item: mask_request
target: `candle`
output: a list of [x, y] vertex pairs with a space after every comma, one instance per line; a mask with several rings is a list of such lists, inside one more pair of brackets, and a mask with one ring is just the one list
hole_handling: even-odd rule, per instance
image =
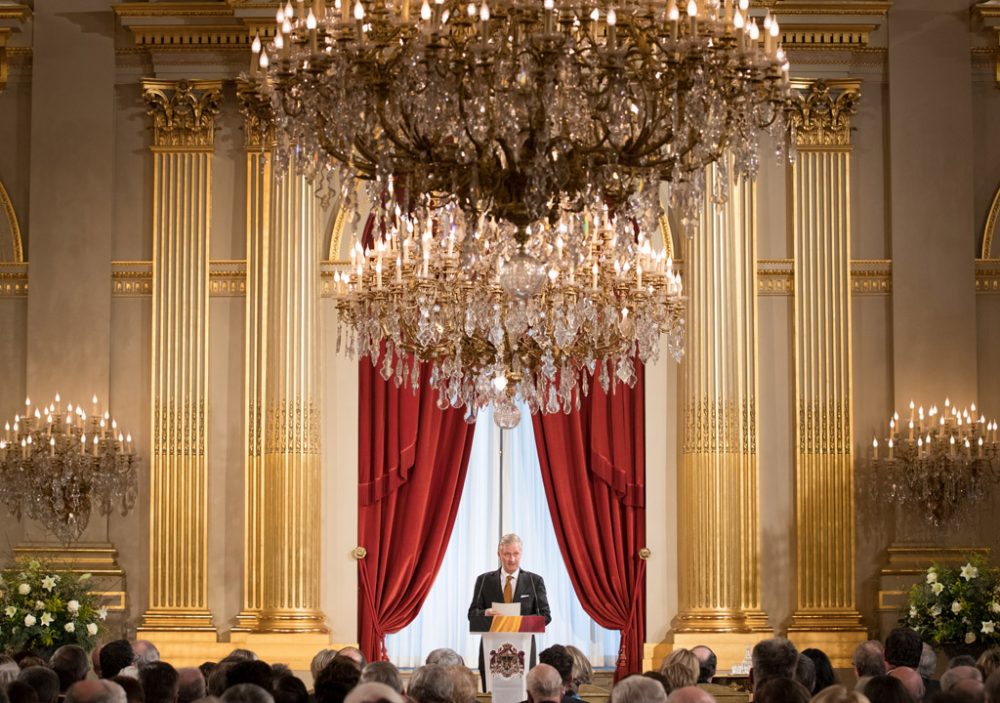
[[893, 438], [889, 438], [887, 443], [888, 449], [888, 460], [893, 460], [894, 446]]
[[878, 461], [878, 450], [879, 444], [877, 438], [873, 438], [872, 446], [873, 448], [873, 459]]
[[[51, 438], [49, 441], [50, 447], [50, 457], [54, 458], [55, 456], [55, 450], [56, 442], [55, 438]], [[981, 447], [980, 450], [981, 452]]]

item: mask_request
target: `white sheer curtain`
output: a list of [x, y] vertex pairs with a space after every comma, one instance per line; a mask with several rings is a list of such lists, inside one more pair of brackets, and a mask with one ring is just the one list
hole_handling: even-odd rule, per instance
[[523, 421], [503, 438], [492, 417], [492, 407], [479, 412], [468, 473], [454, 529], [441, 570], [418, 617], [406, 629], [385, 638], [390, 659], [401, 667], [419, 666], [428, 652], [437, 647], [449, 647], [461, 653], [470, 667], [476, 667], [480, 637], [468, 634], [467, 612], [476, 575], [497, 568], [496, 545], [501, 532], [517, 532], [525, 542], [521, 566], [544, 577], [553, 618], [545, 635], [538, 637], [539, 651], [553, 643], [572, 644], [584, 651], [596, 666], [614, 666], [619, 644], [619, 633], [598, 627], [583, 610], [569, 580], [552, 526], [537, 459], [532, 424], [526, 407], [521, 407]]

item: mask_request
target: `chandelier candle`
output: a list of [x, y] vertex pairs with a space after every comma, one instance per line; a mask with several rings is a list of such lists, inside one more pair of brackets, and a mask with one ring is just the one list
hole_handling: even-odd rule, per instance
[[635, 383], [634, 363], [656, 360], [662, 333], [673, 356], [680, 355], [684, 311], [681, 282], [667, 258], [659, 226], [664, 201], [684, 225], [694, 220], [706, 197], [704, 169], [713, 162], [752, 178], [758, 167], [758, 140], [765, 131], [775, 140], [779, 156], [791, 157], [788, 68], [777, 22], [768, 15], [763, 38], [745, 0], [656, 0], [616, 3], [557, 0], [424, 0], [413, 13], [408, 0], [342, 0], [331, 9], [317, 2], [307, 13], [287, 3], [276, 11], [277, 33], [269, 43], [254, 42], [250, 78], [274, 114], [278, 161], [292, 159], [320, 187], [342, 192], [347, 210], [369, 211], [354, 201], [353, 179], [366, 180], [373, 208], [364, 233], [334, 280], [341, 320], [348, 326], [347, 351], [371, 357], [396, 384], [420, 376], [410, 358], [431, 363], [442, 404], [466, 408], [472, 421], [479, 407], [495, 402], [500, 425], [516, 425], [518, 397], [533, 411], [558, 412], [577, 406], [590, 384]]

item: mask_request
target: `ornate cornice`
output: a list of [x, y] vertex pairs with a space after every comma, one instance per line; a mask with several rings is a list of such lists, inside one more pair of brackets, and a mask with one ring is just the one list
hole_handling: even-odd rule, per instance
[[782, 45], [787, 49], [807, 47], [813, 48], [854, 50], [858, 48], [868, 46], [870, 35], [879, 26], [875, 24], [852, 24], [782, 23], [781, 28], [781, 35]]
[[796, 142], [799, 147], [844, 147], [850, 145], [850, 117], [856, 112], [857, 104], [860, 99], [860, 81], [851, 79], [837, 79], [837, 80], [793, 81], [793, 87], [797, 89], [797, 94], [792, 103], [792, 123], [796, 131]]
[[1000, 259], [976, 259], [976, 292], [983, 294], [1000, 294]]
[[972, 13], [982, 24], [984, 29], [991, 32], [994, 36], [995, 44], [992, 50], [995, 69], [995, 79], [998, 87], [1000, 87], [1000, 0], [983, 0], [972, 7]]
[[13, 53], [14, 47], [8, 47], [8, 41], [13, 32], [18, 31], [17, 25], [27, 20], [31, 14], [31, 10], [27, 5], [16, 3], [6, 3], [0, 2], [0, 23], [4, 23], [0, 28], [0, 92], [4, 89], [8, 80], [9, 72], [9, 52]]
[[237, 84], [237, 94], [241, 113], [244, 118], [245, 145], [249, 149], [260, 150], [266, 148], [273, 148], [275, 141], [274, 113], [269, 101], [263, 97], [246, 81], [240, 80]]
[[843, 0], [835, 1], [769, 0], [763, 0], [758, 4], [780, 15], [806, 15], [841, 16], [845, 15], [885, 17], [892, 5], [891, 0]]
[[28, 263], [0, 263], [0, 297], [26, 297], [28, 292]]
[[212, 148], [214, 141], [214, 120], [220, 109], [222, 81], [165, 81], [144, 79], [142, 83], [144, 99], [147, 106], [147, 112], [154, 120], [154, 146], [162, 148]]
[[209, 17], [232, 17], [234, 13], [231, 7], [224, 3], [212, 2], [131, 2], [112, 5], [112, 9], [119, 18], [157, 18], [190, 17], [204, 18]]

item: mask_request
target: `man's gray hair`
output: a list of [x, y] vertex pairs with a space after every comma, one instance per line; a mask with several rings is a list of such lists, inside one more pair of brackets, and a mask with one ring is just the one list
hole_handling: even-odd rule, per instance
[[858, 677], [885, 675], [884, 647], [879, 640], [867, 640], [856, 648], [852, 658], [852, 663]]
[[123, 688], [113, 681], [106, 679], [98, 680], [83, 680], [72, 685], [67, 692], [65, 698], [65, 703], [127, 703], [127, 697]]
[[344, 703], [404, 703], [404, 699], [402, 695], [384, 683], [371, 681], [358, 684], [346, 696]]
[[410, 697], [418, 703], [451, 703], [454, 697], [454, 680], [448, 667], [440, 665], [425, 665], [414, 670], [411, 676], [407, 692]]
[[654, 679], [638, 675], [633, 675], [619, 681], [613, 688], [610, 695], [609, 703], [666, 703], [667, 695], [663, 685]]
[[507, 545], [515, 545], [523, 550], [523, 542], [517, 534], [509, 533], [502, 536], [498, 544], [498, 550]]
[[561, 674], [552, 666], [544, 663], [537, 665], [530, 670], [526, 677], [526, 688], [534, 703], [539, 703], [543, 701], [553, 701], [557, 702], [561, 699], [563, 692], [563, 684]]
[[140, 669], [149, 664], [160, 660], [160, 654], [157, 648], [152, 642], [145, 640], [137, 640], [131, 645], [135, 654], [135, 665]]
[[362, 671], [360, 678], [360, 683], [379, 683], [387, 686], [397, 693], [402, 694], [403, 690], [403, 680], [397, 667], [389, 661], [375, 661], [367, 664]]
[[754, 689], [770, 679], [784, 678], [794, 680], [799, 653], [788, 639], [777, 637], [761, 640], [754, 647], [752, 651], [752, 673]]
[[321, 649], [316, 654], [311, 661], [310, 667], [310, 671], [314, 680], [318, 678], [319, 674], [336, 656], [339, 650], [331, 649]]
[[223, 703], [274, 703], [273, 696], [258, 685], [249, 683], [243, 683], [232, 686], [225, 691], [221, 699]]
[[966, 666], [959, 666], [946, 670], [942, 675], [940, 681], [941, 690], [945, 692], [952, 690], [960, 681], [969, 679], [982, 683], [982, 674], [976, 667]]
[[426, 657], [425, 664], [438, 664], [448, 666], [466, 666], [463, 657], [454, 650], [449, 648], [438, 648], [431, 651]]

